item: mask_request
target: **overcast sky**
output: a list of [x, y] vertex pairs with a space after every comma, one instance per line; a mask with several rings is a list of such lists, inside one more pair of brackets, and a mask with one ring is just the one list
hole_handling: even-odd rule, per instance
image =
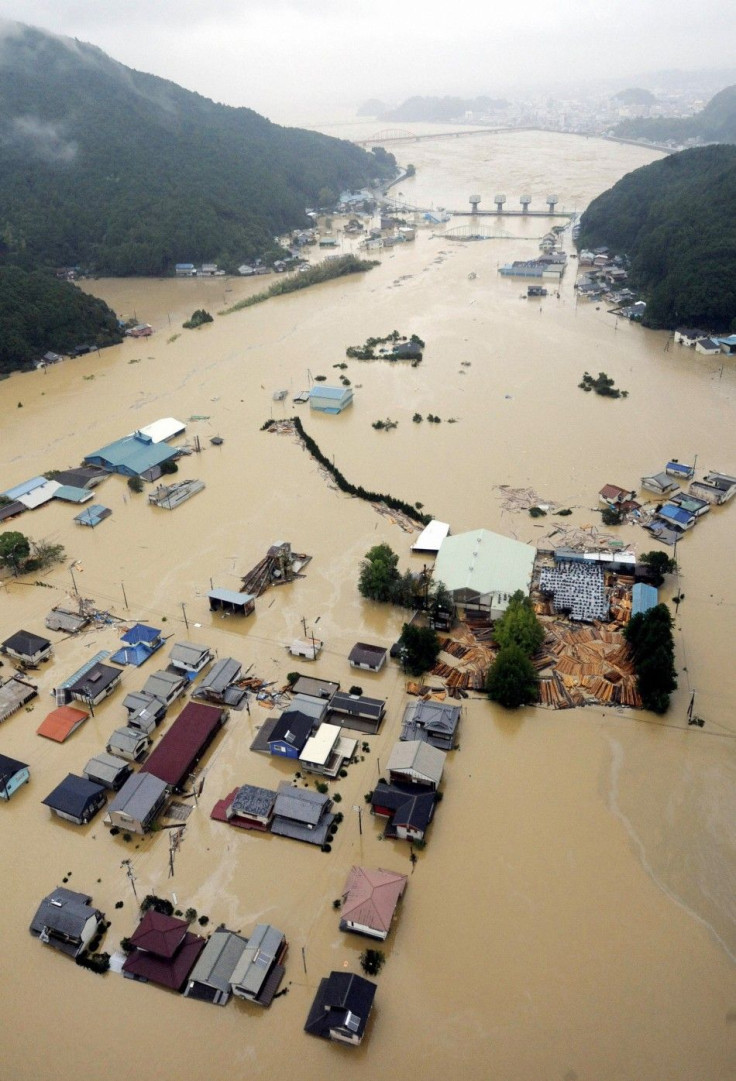
[[736, 4], [731, 0], [548, 0], [511, 0], [503, 5], [487, 0], [457, 0], [444, 4], [431, 0], [210, 0], [9, 0], [0, 0], [0, 15], [92, 43], [126, 65], [170, 79], [187, 88], [231, 105], [247, 105], [279, 122], [328, 116], [336, 108], [351, 108], [372, 96], [394, 104], [414, 94], [496, 94], [529, 84], [620, 77], [626, 86], [638, 74], [666, 68], [698, 69], [729, 65], [736, 56]]

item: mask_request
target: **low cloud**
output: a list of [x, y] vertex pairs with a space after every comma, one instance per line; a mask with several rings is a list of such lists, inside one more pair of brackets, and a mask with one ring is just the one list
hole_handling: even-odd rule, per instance
[[14, 119], [12, 125], [12, 136], [14, 141], [23, 143], [33, 155], [46, 161], [66, 164], [72, 162], [76, 156], [78, 149], [76, 142], [67, 139], [64, 134], [62, 125], [45, 122], [34, 116], [25, 116]]

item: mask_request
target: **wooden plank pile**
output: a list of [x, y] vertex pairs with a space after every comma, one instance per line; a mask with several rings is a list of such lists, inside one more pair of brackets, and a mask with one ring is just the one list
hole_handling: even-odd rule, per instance
[[641, 707], [632, 660], [621, 629], [598, 623], [583, 627], [572, 627], [560, 620], [547, 624], [547, 635], [542, 649], [533, 662], [539, 672], [551, 667], [553, 673], [540, 681], [540, 697], [542, 704], [555, 708], [568, 708], [593, 701], [607, 705], [618, 705], [636, 708]]

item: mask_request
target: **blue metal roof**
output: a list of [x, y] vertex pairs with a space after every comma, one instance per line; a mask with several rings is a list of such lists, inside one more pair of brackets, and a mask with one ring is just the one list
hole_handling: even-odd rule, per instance
[[80, 524], [94, 527], [100, 524], [103, 520], [111, 515], [112, 511], [103, 505], [97, 504], [93, 504], [75, 516], [74, 521]]
[[673, 504], [668, 503], [658, 512], [659, 516], [667, 521], [671, 521], [683, 526], [687, 525], [693, 520], [693, 515], [685, 511], [681, 508]]
[[347, 396], [352, 396], [352, 391], [350, 388], [325, 386], [320, 385], [312, 388], [310, 393], [310, 397], [322, 397], [337, 400], [341, 400]]
[[693, 467], [682, 463], [671, 461], [667, 461], [666, 470], [671, 474], [680, 474], [684, 476], [690, 476], [693, 472]]
[[38, 488], [48, 483], [47, 478], [43, 476], [37, 476], [18, 485], [0, 494], [11, 500], [16, 500], [21, 496], [26, 495]]
[[632, 616], [639, 614], [643, 614], [658, 604], [658, 590], [653, 586], [642, 583], [637, 583], [633, 586], [632, 593]]
[[63, 485], [58, 488], [54, 494], [54, 498], [69, 502], [80, 504], [88, 501], [93, 498], [93, 494], [89, 489], [76, 487], [69, 485]]
[[133, 626], [121, 636], [121, 640], [130, 645], [135, 645], [139, 643], [153, 643], [156, 639], [160, 638], [161, 630], [139, 623]]
[[153, 443], [149, 436], [137, 432], [115, 441], [86, 455], [85, 462], [101, 465], [106, 468], [129, 475], [138, 475], [155, 466], [174, 457], [179, 451], [165, 443]]

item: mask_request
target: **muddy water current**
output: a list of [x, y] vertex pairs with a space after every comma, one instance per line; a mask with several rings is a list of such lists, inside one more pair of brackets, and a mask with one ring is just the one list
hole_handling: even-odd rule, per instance
[[[503, 712], [470, 698], [445, 772], [445, 797], [414, 869], [405, 844], [379, 839], [379, 823], [354, 811], [378, 779], [398, 733], [406, 695], [397, 667], [359, 677], [364, 693], [388, 699], [387, 720], [360, 762], [333, 786], [345, 816], [330, 854], [279, 837], [244, 834], [209, 819], [213, 802], [244, 782], [274, 787], [294, 769], [248, 751], [266, 709], [235, 713], [201, 767], [205, 785], [170, 874], [167, 837], [159, 831], [141, 841], [110, 837], [100, 818], [82, 829], [52, 818], [39, 801], [69, 772], [78, 772], [124, 718], [122, 698], [158, 666], [125, 670], [122, 686], [68, 742], [59, 746], [35, 735], [57, 684], [99, 650], [116, 648], [120, 627], [105, 622], [73, 639], [54, 633], [55, 657], [36, 674], [40, 697], [0, 726], [0, 751], [31, 764], [32, 780], [0, 812], [5, 884], [0, 940], [4, 961], [2, 1078], [28, 1079], [360, 1077], [410, 1070], [425, 1078], [591, 1081], [736, 1077], [736, 913], [734, 661], [736, 505], [717, 508], [678, 545], [679, 575], [661, 595], [685, 594], [676, 618], [679, 688], [666, 717], [615, 709]], [[190, 332], [180, 326], [196, 307], [216, 312], [264, 284], [233, 279], [87, 282], [83, 287], [156, 329], [153, 336], [0, 383], [0, 440], [4, 488], [52, 468], [73, 466], [92, 450], [164, 415], [183, 419], [203, 450], [181, 461], [180, 476], [203, 479], [206, 489], [175, 511], [156, 510], [114, 475], [94, 495], [114, 513], [95, 530], [73, 525], [74, 507], [57, 501], [21, 517], [17, 529], [65, 545], [68, 563], [37, 578], [0, 584], [0, 640], [22, 627], [43, 634], [43, 616], [77, 589], [116, 617], [150, 623], [177, 638], [203, 642], [277, 684], [296, 666], [284, 647], [308, 623], [327, 645], [310, 671], [348, 687], [357, 681], [345, 658], [357, 639], [390, 645], [400, 631], [403, 613], [360, 601], [355, 585], [359, 561], [370, 546], [385, 540], [416, 570], [410, 535], [368, 506], [337, 493], [293, 438], [261, 432], [262, 422], [300, 412], [307, 430], [351, 481], [421, 504], [457, 532], [482, 526], [535, 544], [555, 529], [599, 524], [596, 493], [606, 482], [634, 488], [672, 456], [735, 473], [735, 367], [670, 344], [668, 337], [616, 319], [601, 305], [575, 301], [573, 259], [557, 295], [526, 301], [524, 283], [498, 275], [500, 263], [534, 256], [549, 220], [504, 218], [500, 238], [462, 245], [433, 228], [418, 229], [416, 241], [379, 253], [381, 265], [364, 275], [266, 302]], [[107, 949], [134, 930], [136, 903], [122, 860], [130, 859], [138, 894], [157, 892], [246, 934], [260, 920], [282, 927], [290, 942], [285, 994], [266, 1011], [237, 1002], [220, 1009], [111, 975], [96, 977], [30, 938], [27, 928], [40, 898], [61, 882], [89, 893], [111, 921]], [[399, 189], [411, 204], [464, 209], [470, 193], [506, 192], [509, 207], [527, 190], [538, 208], [555, 191], [561, 208], [581, 210], [593, 196], [656, 155], [639, 147], [531, 132], [414, 143], [396, 152], [418, 172]], [[367, 1040], [358, 1050], [307, 1038], [301, 1029], [320, 978], [335, 968], [356, 971], [365, 940], [341, 934], [334, 905], [353, 862], [410, 872], [409, 886], [390, 939]], [[396, 329], [428, 343], [420, 366], [347, 360], [355, 404], [341, 416], [317, 416], [290, 400], [320, 374], [336, 384], [347, 347]], [[266, 593], [246, 621], [209, 614], [209, 584], [231, 588], [281, 538], [314, 557], [303, 579]], [[571, 517], [537, 519], [507, 508], [499, 485], [534, 488], [541, 498], [573, 509]], [[585, 371], [606, 371], [629, 396], [613, 402], [576, 387]], [[653, 546], [642, 529], [625, 525], [617, 534], [643, 552]], [[704, 729], [687, 728], [686, 712], [693, 689]], [[437, 414], [442, 424], [411, 423], [414, 412]], [[399, 421], [389, 433], [373, 430], [373, 420]]]

